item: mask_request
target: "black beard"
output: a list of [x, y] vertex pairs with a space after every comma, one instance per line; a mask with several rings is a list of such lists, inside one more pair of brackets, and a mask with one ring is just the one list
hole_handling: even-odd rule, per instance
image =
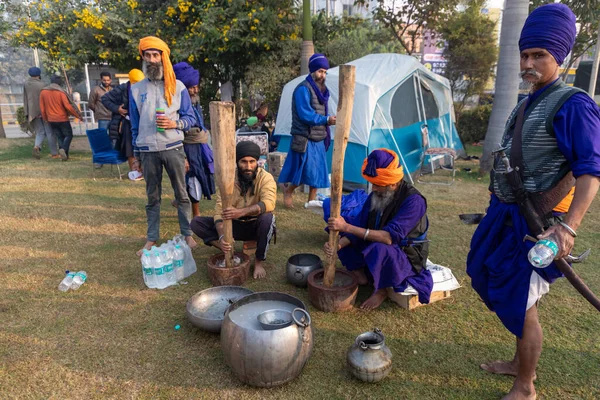
[[249, 191], [251, 195], [254, 195], [254, 181], [257, 175], [258, 168], [254, 169], [251, 176], [247, 176], [244, 171], [238, 168], [238, 179], [240, 186], [240, 193], [243, 198]]
[[161, 62], [155, 63], [143, 61], [143, 71], [146, 77], [151, 80], [159, 80], [163, 79], [163, 67]]

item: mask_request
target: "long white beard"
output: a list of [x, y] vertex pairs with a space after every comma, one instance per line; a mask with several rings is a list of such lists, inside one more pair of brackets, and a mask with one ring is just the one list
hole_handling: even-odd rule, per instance
[[374, 211], [381, 212], [393, 201], [395, 191], [387, 191], [382, 194], [377, 193], [373, 193], [373, 195], [371, 198], [370, 211]]

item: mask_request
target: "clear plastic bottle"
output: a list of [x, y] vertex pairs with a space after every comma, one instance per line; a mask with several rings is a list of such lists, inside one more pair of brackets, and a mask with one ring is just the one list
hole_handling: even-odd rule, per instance
[[185, 254], [180, 244], [175, 245], [173, 260], [176, 277], [178, 282], [184, 279], [184, 266]]
[[154, 270], [151, 257], [151, 254], [149, 250], [145, 249], [141, 257], [142, 268], [144, 281], [145, 285], [149, 288], [156, 288], [156, 279], [154, 274]]
[[72, 282], [71, 289], [74, 290], [78, 290], [80, 286], [84, 284], [87, 278], [87, 275], [85, 271], [80, 271], [75, 274], [75, 275], [73, 279], [73, 284]]
[[156, 281], [156, 288], [163, 289], [169, 286], [166, 278], [165, 269], [161, 259], [160, 253], [158, 249], [153, 246], [152, 253], [152, 264], [154, 269], [154, 273]]
[[59, 285], [58, 288], [60, 291], [64, 292], [68, 291], [72, 284], [75, 273], [71, 273], [68, 269], [65, 273], [66, 274], [64, 278]]
[[539, 240], [529, 252], [528, 257], [529, 262], [535, 267], [540, 268], [544, 268], [550, 265], [556, 257], [559, 251], [559, 247], [556, 239], [553, 234], [547, 238]]
[[173, 258], [169, 249], [165, 246], [166, 248], [160, 251], [161, 261], [164, 267], [165, 271], [166, 279], [168, 286], [173, 285], [177, 283], [174, 268], [173, 262]]

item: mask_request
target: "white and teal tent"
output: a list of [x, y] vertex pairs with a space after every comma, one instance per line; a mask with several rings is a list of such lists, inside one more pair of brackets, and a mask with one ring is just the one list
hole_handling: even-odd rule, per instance
[[[398, 153], [404, 168], [413, 176], [418, 173], [423, 162], [428, 162], [424, 156], [421, 133], [421, 126], [426, 123], [429, 131], [430, 147], [449, 147], [462, 154], [464, 150], [455, 128], [451, 88], [447, 79], [428, 70], [413, 57], [399, 54], [372, 54], [348, 63], [356, 67], [356, 83], [351, 130], [344, 163], [344, 182], [358, 184], [365, 184], [360, 171], [364, 158], [375, 148], [388, 148]], [[301, 76], [287, 83], [283, 90], [276, 122], [275, 134], [280, 136], [278, 151], [289, 151], [292, 114], [291, 108], [293, 91], [306, 76]], [[339, 96], [339, 67], [328, 70], [326, 82], [331, 94], [328, 106], [330, 115], [336, 113]], [[333, 145], [329, 149], [328, 159], [330, 164]], [[335, 134], [335, 126], [330, 130], [333, 138]]]

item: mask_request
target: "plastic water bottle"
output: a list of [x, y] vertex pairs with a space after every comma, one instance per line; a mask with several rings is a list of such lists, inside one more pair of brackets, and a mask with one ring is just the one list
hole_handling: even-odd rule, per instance
[[64, 278], [59, 285], [58, 288], [60, 291], [64, 292], [68, 291], [72, 284], [75, 274], [70, 272], [68, 269], [65, 273], [66, 274]]
[[162, 262], [159, 250], [153, 246], [151, 259], [154, 270], [154, 273], [156, 281], [156, 288], [163, 289], [169, 286], [165, 272], [164, 266]]
[[177, 283], [174, 270], [173, 259], [172, 255], [168, 254], [171, 252], [166, 248], [160, 251], [160, 255], [161, 261], [165, 270], [167, 285], [169, 286], [173, 285]]
[[141, 259], [143, 274], [144, 281], [145, 285], [149, 288], [156, 288], [156, 279], [154, 273], [154, 269], [152, 263], [151, 254], [149, 250], [145, 249], [142, 254]]
[[87, 277], [87, 275], [85, 271], [80, 271], [75, 274], [71, 287], [72, 290], [78, 290], [81, 285], [86, 281]]
[[528, 259], [530, 263], [534, 266], [538, 268], [544, 268], [550, 265], [556, 257], [559, 251], [559, 247], [556, 239], [553, 234], [547, 238], [538, 241], [533, 248], [529, 251], [528, 255]]
[[173, 259], [176, 278], [178, 282], [184, 279], [184, 265], [185, 255], [181, 245], [175, 245], [174, 255]]

